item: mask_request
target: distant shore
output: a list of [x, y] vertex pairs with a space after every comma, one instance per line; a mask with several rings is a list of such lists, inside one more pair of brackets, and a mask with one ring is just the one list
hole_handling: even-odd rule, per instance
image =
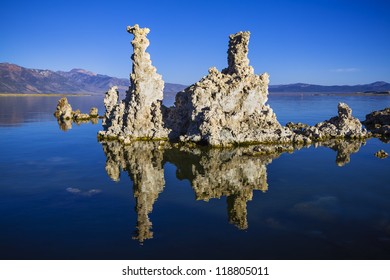
[[81, 94], [67, 93], [0, 93], [0, 97], [3, 96], [22, 96], [31, 97], [29, 96], [38, 97], [52, 97], [71, 96], [81, 96], [79, 97], [86, 96], [92, 96], [92, 94], [87, 94], [79, 93]]
[[284, 92], [270, 91], [269, 94], [272, 95], [278, 95], [283, 96], [281, 95], [296, 96], [390, 96], [390, 93], [386, 92], [365, 92], [345, 93], [339, 93], [319, 92]]

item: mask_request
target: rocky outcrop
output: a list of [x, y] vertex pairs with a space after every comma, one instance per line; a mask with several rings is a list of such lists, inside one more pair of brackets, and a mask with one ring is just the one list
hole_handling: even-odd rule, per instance
[[347, 104], [343, 103], [338, 103], [338, 116], [333, 117], [330, 119], [319, 123], [314, 126], [310, 126], [302, 123], [295, 124], [291, 122], [286, 125], [294, 132], [298, 134], [303, 135], [313, 140], [318, 142], [323, 141], [330, 139], [362, 139], [366, 138], [370, 136], [366, 129], [363, 128], [361, 122], [356, 118], [352, 116], [352, 110]]
[[225, 146], [248, 143], [270, 143], [303, 142], [308, 140], [304, 137], [296, 135], [277, 121], [276, 116], [270, 106], [266, 104], [268, 97], [269, 74], [265, 73], [261, 75], [254, 74], [254, 70], [249, 64], [248, 54], [249, 32], [239, 32], [230, 36], [228, 54], [228, 67], [220, 72], [214, 67], [209, 69], [209, 74], [196, 83], [177, 94], [174, 108], [167, 112], [167, 124], [171, 129], [170, 138], [200, 143], [204, 143], [214, 146]]
[[89, 120], [90, 119], [90, 115], [85, 113], [83, 113], [78, 109], [72, 113], [73, 115], [73, 119], [77, 121]]
[[89, 114], [83, 113], [78, 109], [72, 112], [72, 107], [69, 103], [66, 97], [62, 97], [58, 102], [54, 115], [57, 119], [59, 126], [61, 130], [65, 131], [72, 128], [72, 121], [78, 124], [91, 121], [91, 123], [96, 124], [98, 123], [98, 110], [96, 107], [92, 107]]
[[250, 32], [239, 32], [230, 36], [228, 51], [228, 66], [220, 72], [214, 67], [210, 68], [208, 74], [199, 81], [177, 94], [174, 107], [167, 108], [161, 105], [164, 82], [151, 64], [150, 57], [146, 50], [149, 44], [146, 36], [149, 32], [149, 28], [141, 28], [137, 25], [128, 28], [128, 32], [134, 34], [133, 47], [133, 68], [130, 77], [131, 84], [125, 99], [118, 103], [118, 91], [112, 87], [106, 94], [105, 101], [106, 111], [103, 130], [99, 132], [100, 139], [118, 139], [127, 145], [134, 140], [164, 140], [168, 139], [172, 141], [205, 144], [218, 147], [248, 144], [274, 144], [301, 143], [305, 145], [330, 139], [340, 138], [347, 139], [363, 139], [371, 136], [362, 126], [359, 120], [352, 116], [352, 111], [347, 104], [339, 103], [337, 116], [313, 126], [301, 124], [297, 125], [290, 123], [287, 128], [279, 123], [271, 107], [267, 105], [269, 77], [267, 73], [256, 75], [253, 68], [249, 65], [248, 52]]
[[175, 106], [170, 108], [160, 107], [163, 96], [163, 82], [160, 75], [156, 73], [156, 69], [151, 64], [150, 57], [146, 50], [149, 44], [146, 36], [150, 30], [136, 25], [128, 28], [128, 32], [134, 34], [133, 47], [133, 68], [130, 76], [131, 84], [125, 99], [118, 103], [117, 98], [117, 91], [113, 88], [108, 91], [105, 99], [106, 111], [103, 129], [99, 134], [100, 139], [118, 139], [126, 144], [134, 140], [147, 140], [166, 139], [187, 142], [204, 143], [214, 146], [224, 146], [253, 143], [276, 143], [311, 142], [308, 138], [294, 133], [279, 123], [273, 110], [267, 105], [269, 77], [267, 73], [256, 75], [253, 69], [249, 64], [248, 54], [249, 32], [239, 32], [230, 36], [228, 52], [228, 67], [220, 72], [214, 67], [209, 69], [209, 74], [193, 85], [178, 93], [176, 97]]
[[163, 92], [164, 84], [161, 75], [157, 74], [156, 69], [151, 63], [150, 56], [145, 50], [149, 45], [149, 41], [146, 36], [151, 31], [147, 28], [141, 28], [137, 25], [131, 27], [127, 27], [127, 31], [135, 36], [131, 44], [134, 51], [132, 57], [133, 63], [132, 72], [130, 76], [130, 85], [125, 99], [118, 103], [118, 93], [116, 88], [112, 88], [106, 93], [105, 102], [106, 110], [105, 119], [103, 125], [104, 130], [99, 132], [99, 137], [105, 139], [111, 139], [116, 138], [127, 144], [134, 140], [146, 140], [167, 139], [168, 135], [168, 130], [164, 126], [161, 109], [161, 105], [163, 97]]
[[90, 110], [89, 115], [90, 118], [97, 118], [99, 117], [98, 112], [98, 108], [94, 107], [93, 106]]
[[383, 150], [380, 150], [376, 152], [375, 155], [377, 157], [381, 159], [384, 159], [388, 157], [388, 153]]
[[377, 111], [375, 111], [371, 113], [366, 115], [366, 119], [362, 122], [367, 128], [367, 129], [371, 131], [375, 137], [378, 137], [385, 142], [389, 142], [390, 140], [390, 108], [385, 108], [385, 109]]
[[64, 97], [59, 100], [57, 105], [56, 110], [54, 113], [54, 115], [57, 119], [62, 120], [68, 120], [72, 119], [72, 108], [68, 101], [66, 97]]

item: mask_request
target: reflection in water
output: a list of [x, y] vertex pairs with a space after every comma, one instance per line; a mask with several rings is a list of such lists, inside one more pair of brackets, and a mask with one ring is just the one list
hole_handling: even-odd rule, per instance
[[[188, 179], [195, 194], [196, 200], [208, 201], [214, 198], [226, 197], [227, 203], [228, 221], [240, 229], [248, 229], [247, 212], [247, 202], [252, 200], [254, 190], [265, 192], [268, 190], [267, 177], [267, 165], [284, 152], [291, 152], [302, 147], [284, 146], [259, 146], [239, 147], [227, 149], [212, 149], [204, 147], [197, 147], [177, 146], [164, 142], [146, 142], [140, 141], [124, 146], [116, 141], [103, 141], [102, 145], [106, 158], [106, 172], [112, 180], [119, 181], [121, 170], [127, 171], [129, 176], [133, 182], [133, 191], [136, 202], [137, 222], [135, 238], [142, 244], [144, 240], [153, 238], [152, 225], [149, 216], [153, 209], [153, 205], [164, 188], [165, 184], [163, 165], [168, 161], [177, 167], [176, 175], [179, 180]], [[350, 162], [350, 153], [356, 153], [365, 141], [346, 141], [334, 140], [320, 144], [337, 151], [336, 162], [340, 167]]]
[[62, 120], [58, 119], [57, 120], [60, 130], [65, 131], [66, 131], [72, 128], [72, 120], [64, 120], [66, 119]]
[[148, 215], [153, 211], [153, 205], [164, 188], [165, 184], [163, 164], [167, 162], [173, 163], [177, 168], [177, 178], [189, 180], [194, 191], [196, 199], [207, 201], [213, 198], [227, 197], [227, 203], [229, 222], [241, 229], [248, 229], [246, 204], [252, 199], [254, 190], [260, 190], [264, 192], [268, 189], [266, 167], [271, 161], [281, 153], [275, 150], [273, 154], [260, 154], [256, 147], [246, 147], [230, 149], [181, 148], [173, 147], [169, 143], [159, 142], [135, 142], [130, 145], [124, 146], [115, 141], [102, 142], [104, 152], [106, 156], [106, 171], [112, 180], [119, 181], [121, 169], [127, 171], [133, 183], [134, 196], [136, 200], [137, 228], [135, 239], [142, 243], [144, 240], [153, 238], [152, 225]]
[[99, 119], [97, 118], [90, 118], [90, 120], [73, 120], [67, 119], [69, 120], [63, 119], [57, 119], [57, 120], [59, 127], [62, 131], [66, 131], [70, 129], [72, 129], [72, 124], [74, 123], [78, 125], [86, 124], [90, 122], [91, 123], [95, 125], [96, 124], [98, 124]]
[[253, 190], [260, 190], [264, 192], [268, 189], [267, 178], [266, 165], [270, 163], [273, 159], [281, 154], [277, 152], [266, 155], [260, 155], [254, 152], [258, 146], [252, 147], [243, 147], [231, 149], [210, 149], [206, 150], [196, 149], [171, 149], [166, 151], [165, 156], [166, 160], [173, 163], [177, 166], [179, 179], [189, 179], [197, 200], [208, 201], [213, 198], [227, 197], [227, 203], [229, 222], [235, 225], [240, 229], [244, 229], [248, 228], [247, 217], [247, 202], [252, 200]]
[[356, 153], [360, 150], [361, 146], [365, 145], [366, 144], [365, 140], [361, 139], [351, 140], [339, 140], [333, 139], [335, 140], [329, 140], [320, 144], [320, 145], [328, 147], [337, 152], [336, 159], [336, 164], [341, 167], [349, 163], [350, 161], [350, 156], [352, 153]]
[[148, 215], [152, 212], [153, 206], [159, 195], [163, 190], [165, 183], [163, 165], [163, 152], [159, 147], [159, 143], [155, 142], [136, 142], [131, 145], [123, 146], [120, 143], [112, 141], [113, 142], [103, 142], [102, 145], [107, 158], [106, 165], [106, 171], [112, 180], [118, 181], [120, 177], [120, 169], [127, 171], [133, 183], [133, 190], [136, 201], [136, 205], [135, 209], [137, 213], [137, 229], [134, 238], [142, 244], [144, 240], [153, 238], [152, 223], [149, 219]]

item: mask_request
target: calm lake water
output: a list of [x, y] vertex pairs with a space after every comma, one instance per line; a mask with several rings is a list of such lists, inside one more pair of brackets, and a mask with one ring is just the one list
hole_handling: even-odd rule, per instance
[[[101, 127], [101, 123], [59, 125], [53, 115], [59, 97], [0, 97], [0, 259], [390, 259], [390, 159], [378, 159], [373, 154], [381, 148], [390, 153], [390, 146], [376, 139], [370, 139], [365, 143], [347, 143], [343, 146], [303, 148], [294, 152], [271, 156], [250, 156], [247, 148], [224, 150], [210, 150], [198, 149], [183, 151], [176, 149], [166, 150], [157, 143], [140, 142], [124, 148], [114, 142], [98, 143], [96, 136]], [[339, 100], [349, 104], [355, 116], [362, 120], [367, 113], [390, 106], [390, 96], [294, 96], [270, 94], [269, 103], [283, 125], [289, 121], [313, 124], [336, 115]], [[68, 97], [73, 108], [88, 112], [91, 106], [97, 106], [103, 113], [103, 96], [95, 97]], [[349, 157], [348, 149], [354, 152]]]

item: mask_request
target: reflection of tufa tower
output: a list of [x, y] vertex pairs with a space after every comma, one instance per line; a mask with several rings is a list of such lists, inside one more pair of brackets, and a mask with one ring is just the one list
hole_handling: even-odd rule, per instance
[[248, 228], [247, 217], [247, 202], [252, 200], [254, 190], [260, 190], [264, 192], [268, 189], [266, 166], [271, 160], [262, 158], [242, 155], [243, 149], [236, 149], [232, 151], [230, 150], [223, 152], [214, 149], [210, 151], [211, 157], [202, 157], [202, 161], [203, 170], [195, 170], [195, 178], [192, 183], [197, 199], [207, 201], [213, 198], [219, 198], [223, 196], [227, 196], [227, 201], [229, 221], [240, 229], [244, 229]]
[[155, 142], [136, 142], [128, 146], [123, 146], [118, 142], [112, 141], [110, 142], [103, 142], [103, 149], [107, 157], [106, 164], [106, 170], [108, 175], [115, 181], [119, 180], [120, 169], [127, 171], [133, 182], [133, 190], [136, 201], [135, 209], [137, 214], [137, 229], [134, 238], [142, 244], [144, 240], [153, 238], [152, 223], [147, 215], [153, 211], [153, 205], [156, 201], [159, 195], [163, 190], [165, 184], [164, 175], [162, 164], [163, 152], [157, 148], [159, 143]]
[[189, 180], [197, 200], [209, 201], [214, 198], [226, 197], [229, 222], [241, 229], [248, 229], [247, 214], [247, 202], [252, 200], [254, 190], [265, 192], [268, 188], [267, 179], [267, 170], [266, 166], [282, 153], [292, 148], [288, 146], [261, 146], [240, 147], [225, 149], [209, 149], [181, 147], [174, 147], [165, 142], [147, 141], [137, 141], [129, 145], [123, 145], [117, 141], [105, 141], [101, 143], [106, 156], [106, 172], [115, 181], [119, 181], [120, 171], [125, 169], [133, 182], [133, 191], [136, 202], [137, 224], [135, 237], [141, 244], [147, 239], [153, 238], [152, 225], [149, 216], [159, 195], [164, 189], [165, 183], [163, 166], [166, 161], [172, 163], [177, 167], [176, 178]]
[[253, 147], [242, 148], [210, 150], [195, 149], [179, 151], [175, 150], [167, 151], [164, 156], [165, 160], [172, 162], [177, 166], [178, 171], [177, 176], [181, 179], [189, 179], [193, 188], [197, 200], [208, 201], [213, 198], [227, 197], [227, 202], [229, 221], [240, 229], [244, 229], [248, 228], [247, 217], [247, 202], [252, 200], [254, 190], [260, 190], [264, 192], [268, 190], [266, 165], [270, 163], [272, 159], [278, 157], [279, 153], [273, 153], [269, 155], [254, 156]]

